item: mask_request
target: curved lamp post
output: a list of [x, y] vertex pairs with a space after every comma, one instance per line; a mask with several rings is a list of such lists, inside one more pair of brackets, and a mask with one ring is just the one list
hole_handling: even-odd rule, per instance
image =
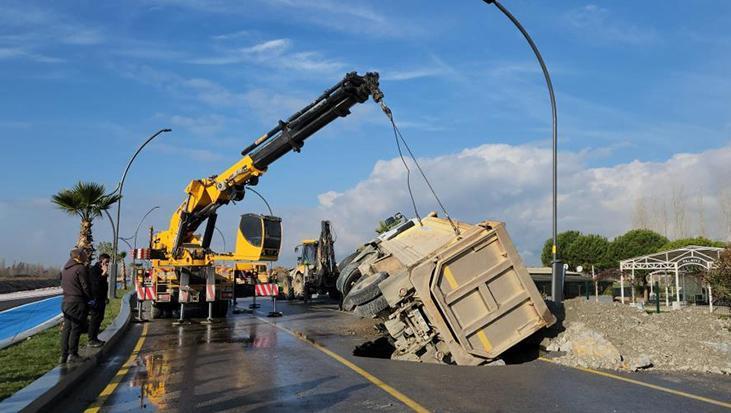
[[516, 27], [521, 33], [530, 46], [538, 61], [542, 70], [548, 89], [552, 114], [552, 141], [553, 157], [552, 180], [552, 280], [552, 298], [555, 303], [560, 303], [563, 299], [563, 291], [564, 267], [557, 254], [557, 143], [558, 139], [557, 124], [557, 113], [555, 96], [549, 72], [541, 55], [536, 45], [528, 33], [516, 18], [497, 0], [482, 0], [488, 4], [494, 4]]
[[108, 294], [109, 298], [114, 298], [116, 294], [117, 264], [116, 254], [118, 247], [118, 237], [115, 235], [119, 233], [122, 195], [124, 184], [127, 174], [132, 164], [135, 159], [145, 146], [162, 133], [171, 131], [171, 129], [168, 128], [159, 130], [148, 138], [145, 142], [140, 145], [129, 161], [124, 171], [121, 179], [116, 189], [111, 193], [117, 193], [120, 195], [120, 199], [117, 203], [116, 220], [115, 224], [113, 249], [114, 253], [112, 259], [112, 282], [109, 283], [110, 287]]
[[223, 243], [223, 250], [226, 251], [227, 251], [226, 244], [226, 240], [224, 235], [218, 227], [214, 227], [215, 229], [219, 234], [222, 239]]
[[[137, 238], [138, 232], [142, 223], [143, 223], [146, 217], [155, 210], [161, 208], [158, 206], [154, 206], [154, 207], [147, 211], [143, 217], [142, 217], [137, 226], [134, 235], [134, 244], [133, 249], [136, 249], [137, 245]], [[134, 262], [134, 257], [133, 260]]]

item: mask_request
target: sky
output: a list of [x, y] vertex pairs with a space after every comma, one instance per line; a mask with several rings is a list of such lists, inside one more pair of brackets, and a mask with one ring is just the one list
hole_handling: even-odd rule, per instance
[[[217, 174], [239, 159], [241, 149], [351, 72], [379, 71], [385, 101], [453, 218], [467, 222], [504, 221], [526, 264], [537, 265], [544, 240], [550, 236], [551, 121], [547, 93], [540, 69], [521, 35], [497, 9], [480, 1], [312, 1], [131, 0], [123, 2], [67, 1], [4, 1], [0, 11], [0, 238], [0, 258], [58, 265], [65, 260], [78, 235], [78, 220], [54, 208], [49, 199], [54, 193], [83, 179], [115, 187], [131, 154], [146, 137], [161, 128], [173, 128], [153, 141], [135, 161], [125, 185], [120, 236], [131, 237], [147, 210], [158, 205], [141, 226], [136, 244], [145, 245], [149, 225], [162, 230], [181, 200], [188, 181]], [[611, 238], [637, 226], [650, 227], [673, 238], [698, 235], [727, 240], [731, 232], [731, 83], [728, 73], [731, 62], [731, 3], [724, 1], [664, 2], [503, 1], [535, 39], [550, 70], [557, 96], [559, 125], [559, 229], [599, 233]], [[405, 176], [388, 121], [373, 102], [366, 102], [307, 141], [301, 153], [290, 153], [271, 166], [256, 188], [284, 221], [283, 265], [291, 265], [297, 240], [317, 237], [321, 219], [332, 219], [339, 257], [373, 237], [378, 221], [398, 211], [413, 217]], [[220, 209], [218, 225], [225, 237], [215, 237], [213, 248], [232, 250], [239, 214], [267, 212], [264, 203], [250, 193], [243, 202]], [[414, 176], [415, 199], [422, 214], [438, 208], [422, 182]], [[112, 240], [109, 221], [100, 218], [94, 225], [95, 241]]]

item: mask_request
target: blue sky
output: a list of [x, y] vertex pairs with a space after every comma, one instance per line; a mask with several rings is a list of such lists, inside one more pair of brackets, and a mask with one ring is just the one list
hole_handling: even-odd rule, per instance
[[[535, 251], [551, 229], [542, 211], [546, 209], [544, 168], [532, 182], [513, 169], [531, 169], [544, 155], [550, 139], [550, 113], [541, 73], [522, 37], [496, 9], [479, 1], [444, 2], [226, 1], [161, 1], [113, 2], [4, 2], [0, 14], [0, 134], [4, 146], [0, 156], [0, 213], [2, 258], [54, 263], [62, 260], [75, 239], [77, 222], [49, 206], [49, 195], [84, 178], [114, 186], [128, 157], [145, 137], [159, 128], [170, 127], [173, 132], [159, 138], [140, 156], [127, 180], [122, 236], [130, 234], [145, 211], [156, 204], [162, 206], [148, 221], [160, 228], [178, 203], [188, 180], [215, 174], [237, 160], [240, 149], [351, 71], [380, 71], [385, 97], [416, 153], [430, 165], [454, 215], [471, 222], [486, 218], [506, 220], [527, 262], [535, 262]], [[571, 187], [571, 175], [616, 176], [620, 170], [648, 168], [650, 175], [632, 175], [638, 182], [679, 167], [678, 153], [703, 157], [728, 148], [731, 129], [730, 35], [731, 3], [721, 1], [667, 2], [504, 1], [535, 38], [552, 73], [558, 100], [562, 159], [573, 164], [562, 167], [568, 175], [566, 196], [603, 186], [586, 180]], [[378, 217], [400, 210], [410, 213], [400, 169], [387, 169], [397, 153], [385, 117], [369, 102], [309, 140], [300, 154], [290, 154], [273, 166], [258, 187], [285, 221], [288, 247], [318, 230], [320, 218], [333, 218], [343, 234], [343, 250], [369, 237]], [[677, 234], [699, 232], [703, 226], [723, 229], [723, 184], [717, 170], [702, 174], [702, 191], [694, 179], [674, 189], [687, 195], [687, 216], [704, 216], [695, 224], [678, 224]], [[646, 188], [633, 187], [622, 214], [616, 201], [607, 207], [618, 221], [613, 226], [565, 209], [562, 227], [579, 226], [612, 236], [629, 228]], [[237, 214], [264, 209], [253, 196], [245, 204], [232, 207], [219, 227], [233, 223]], [[499, 199], [473, 197], [474, 192], [494, 191], [490, 178], [513, 189]], [[479, 147], [482, 163], [442, 166]], [[501, 153], [482, 146], [504, 144], [504, 154], [518, 149], [513, 165], [500, 165]], [[97, 240], [110, 238], [107, 222], [98, 221]], [[424, 210], [434, 207], [425, 195], [418, 200]], [[671, 201], [672, 190], [653, 196]], [[373, 185], [369, 198], [356, 192]], [[491, 175], [473, 179], [482, 167]], [[233, 226], [221, 229], [233, 240]], [[387, 170], [389, 179], [378, 178]]]

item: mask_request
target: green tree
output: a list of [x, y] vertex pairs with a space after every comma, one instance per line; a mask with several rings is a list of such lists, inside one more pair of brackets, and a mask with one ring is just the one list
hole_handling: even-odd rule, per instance
[[127, 273], [126, 261], [125, 260], [127, 256], [127, 252], [125, 251], [120, 251], [118, 254], [118, 258], [121, 263], [122, 267], [123, 281], [123, 289], [127, 289], [128, 280]]
[[[619, 261], [630, 258], [654, 253], [659, 251], [662, 247], [670, 241], [667, 238], [653, 231], [646, 229], [633, 229], [622, 235], [617, 237], [610, 243], [606, 259], [608, 265], [614, 268], [619, 268]], [[648, 271], [636, 271], [633, 288], [641, 286], [646, 302], [648, 297]]]
[[609, 264], [606, 258], [610, 243], [605, 236], [594, 234], [580, 234], [565, 250], [565, 261], [572, 269], [581, 266], [589, 270], [593, 264], [597, 270], [608, 268]]
[[693, 238], [686, 238], [670, 241], [663, 245], [658, 251], [665, 251], [672, 250], [689, 246], [702, 246], [723, 248], [727, 245], [725, 242], [712, 240], [704, 237], [697, 237]]
[[[578, 231], [572, 230], [571, 231], [567, 231], [557, 234], [557, 243], [558, 245], [557, 254], [560, 259], [565, 259], [571, 245], [582, 234]], [[544, 244], [541, 256], [541, 260], [544, 266], [550, 266], [552, 262], [552, 244], [553, 246], [552, 238], [549, 238]]]
[[635, 229], [615, 238], [609, 245], [607, 256], [607, 264], [614, 267], [619, 267], [619, 261], [630, 258], [654, 253], [670, 241], [667, 238], [651, 230], [645, 229]]
[[64, 189], [52, 196], [51, 200], [58, 208], [70, 215], [77, 215], [81, 220], [79, 235], [76, 246], [89, 252], [90, 258], [94, 251], [92, 230], [93, 220], [102, 215], [103, 211], [108, 209], [120, 199], [119, 195], [105, 195], [105, 188], [103, 185], [91, 182], [84, 182], [80, 181], [72, 189]]
[[706, 281], [711, 285], [714, 301], [721, 300], [731, 300], [731, 247], [727, 247], [721, 254], [720, 259], [717, 263], [716, 268], [708, 272], [705, 277]]

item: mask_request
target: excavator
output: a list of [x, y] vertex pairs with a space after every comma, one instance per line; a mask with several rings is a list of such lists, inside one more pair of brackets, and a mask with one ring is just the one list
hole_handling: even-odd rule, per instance
[[[185, 188], [186, 198], [172, 215], [167, 228], [151, 236], [149, 250], [139, 253], [149, 258], [150, 269], [137, 275], [152, 291], [153, 317], [169, 316], [178, 304], [200, 303], [204, 296], [206, 301], [213, 302], [213, 316], [225, 317], [228, 307], [228, 300], [232, 298], [234, 278], [233, 273], [225, 263], [271, 261], [278, 260], [281, 244], [282, 226], [280, 217], [248, 213], [241, 216], [236, 236], [236, 243], [234, 252], [215, 252], [210, 247], [216, 224], [218, 208], [244, 200], [248, 186], [255, 186], [273, 163], [289, 152], [300, 152], [305, 140], [336, 119], [349, 115], [352, 107], [371, 98], [379, 104], [384, 96], [379, 87], [379, 74], [370, 72], [363, 75], [352, 72], [316, 99], [284, 121], [280, 120], [274, 128], [257, 139], [241, 152], [241, 159], [219, 174], [205, 178], [192, 180]], [[203, 236], [195, 232], [205, 223]]]
[[288, 272], [277, 274], [278, 281], [283, 285], [283, 293], [287, 299], [301, 299], [308, 300], [313, 293], [322, 294], [327, 294], [334, 298], [340, 294], [335, 285], [339, 274], [335, 259], [334, 248], [334, 238], [332, 234], [330, 221], [324, 220], [321, 224], [321, 231], [319, 239], [313, 240], [303, 240], [301, 244], [294, 248], [297, 255], [297, 265]]

